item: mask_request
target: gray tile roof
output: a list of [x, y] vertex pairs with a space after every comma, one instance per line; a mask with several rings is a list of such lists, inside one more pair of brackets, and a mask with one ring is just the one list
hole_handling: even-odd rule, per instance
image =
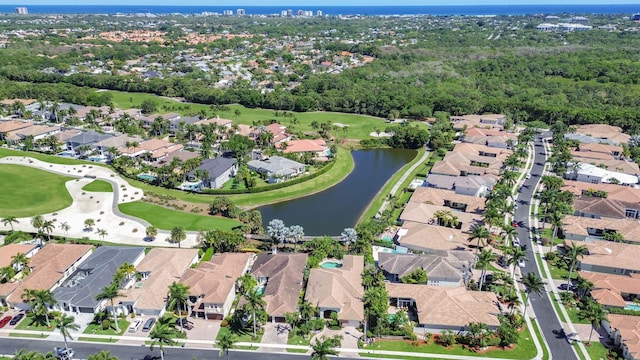
[[94, 131], [87, 131], [78, 135], [67, 140], [67, 142], [76, 146], [87, 144], [92, 144], [114, 137], [114, 135], [106, 134], [101, 134]]
[[99, 302], [94, 297], [112, 282], [113, 276], [119, 267], [125, 262], [132, 263], [144, 254], [144, 248], [140, 247], [127, 247], [103, 246], [98, 248], [83, 262], [79, 265], [77, 270], [58, 288], [53, 293], [55, 298], [61, 306], [64, 302], [71, 306], [88, 307], [95, 308]]
[[304, 170], [305, 165], [300, 163], [283, 157], [277, 156], [273, 156], [268, 159], [263, 161], [259, 160], [250, 160], [247, 164], [250, 168], [254, 169], [259, 172], [264, 172], [276, 175], [285, 176], [294, 174], [298, 171]]
[[431, 255], [433, 254], [423, 255], [380, 253], [378, 255], [378, 266], [386, 272], [390, 274], [396, 275], [401, 278], [411, 273], [421, 267], [427, 274], [430, 280], [447, 281], [451, 282], [458, 281], [462, 281], [470, 275], [470, 271], [476, 258], [472, 252], [464, 250], [446, 252], [448, 256]]
[[[209, 174], [211, 179], [215, 179], [223, 174], [236, 164], [237, 160], [233, 158], [217, 157], [218, 158], [204, 160], [201, 164], [196, 170], [206, 170]], [[188, 174], [192, 177], [195, 173], [195, 169]]]

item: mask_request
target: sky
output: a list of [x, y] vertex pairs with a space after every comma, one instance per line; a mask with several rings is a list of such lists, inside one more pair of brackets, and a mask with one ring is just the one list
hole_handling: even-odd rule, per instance
[[14, 5], [18, 6], [41, 5], [166, 5], [173, 6], [180, 5], [187, 6], [191, 5], [206, 6], [228, 6], [232, 8], [244, 6], [285, 6], [297, 8], [315, 6], [394, 6], [419, 5], [428, 6], [445, 5], [449, 6], [456, 5], [492, 5], [557, 4], [561, 5], [574, 4], [640, 4], [640, 0], [186, 0], [180, 1], [170, 0], [55, 0], [0, 0], [0, 5]]

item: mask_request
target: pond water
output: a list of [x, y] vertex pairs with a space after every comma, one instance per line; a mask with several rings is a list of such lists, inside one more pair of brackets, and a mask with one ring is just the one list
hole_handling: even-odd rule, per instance
[[258, 208], [262, 215], [264, 227], [273, 219], [282, 219], [286, 226], [299, 225], [303, 227], [306, 235], [316, 236], [327, 235], [339, 235], [346, 227], [354, 227], [358, 219], [370, 202], [391, 176], [416, 156], [416, 151], [400, 149], [372, 149], [368, 150], [358, 150], [351, 152], [355, 162], [355, 167], [349, 176], [338, 184], [322, 192], [305, 197], [270, 205], [263, 206]]

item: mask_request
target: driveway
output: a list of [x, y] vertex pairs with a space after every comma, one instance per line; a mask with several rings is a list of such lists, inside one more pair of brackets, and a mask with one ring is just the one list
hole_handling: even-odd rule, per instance
[[[192, 330], [185, 330], [187, 333], [187, 340], [204, 341], [215, 341], [219, 331], [221, 322], [220, 320], [207, 320], [199, 318], [191, 318], [191, 317], [187, 319], [192, 322], [193, 322], [194, 326]], [[203, 345], [197, 342], [193, 343], [187, 342], [186, 347], [202, 347]]]
[[[288, 324], [276, 323], [268, 322], [264, 327], [264, 332], [261, 343], [268, 344], [273, 344], [286, 345], [288, 342], [289, 326]], [[283, 348], [261, 347], [257, 351], [268, 352], [284, 352], [287, 351]]]
[[[352, 326], [346, 326], [338, 330], [333, 330], [326, 328], [321, 331], [312, 338], [310, 343], [313, 344], [315, 340], [320, 338], [324, 336], [328, 338], [332, 337], [336, 335], [341, 335], [343, 338], [341, 343], [340, 348], [349, 349], [358, 349], [358, 340], [363, 334], [356, 328]], [[339, 356], [350, 357], [358, 357], [358, 352], [342, 352]]]

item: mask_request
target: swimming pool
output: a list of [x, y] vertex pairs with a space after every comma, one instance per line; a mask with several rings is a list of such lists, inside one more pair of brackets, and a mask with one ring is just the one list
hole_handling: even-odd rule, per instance
[[338, 262], [328, 261], [321, 264], [322, 269], [323, 268], [341, 268], [342, 266], [342, 264]]
[[70, 150], [66, 151], [63, 151], [57, 154], [58, 156], [67, 157], [71, 157], [75, 158], [75, 152]]
[[156, 176], [155, 176], [148, 174], [140, 174], [136, 176], [143, 180], [151, 182], [156, 180]]
[[89, 162], [90, 161], [97, 162], [106, 162], [106, 157], [102, 156], [92, 156], [88, 157]]
[[624, 309], [627, 310], [640, 311], [640, 304], [627, 304]]

